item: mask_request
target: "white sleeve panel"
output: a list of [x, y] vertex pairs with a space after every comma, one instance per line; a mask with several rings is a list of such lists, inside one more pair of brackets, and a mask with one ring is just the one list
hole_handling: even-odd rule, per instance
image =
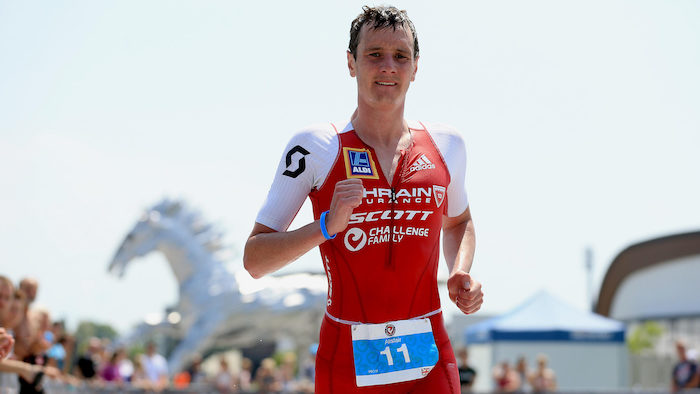
[[339, 147], [339, 139], [334, 127], [328, 123], [322, 125], [312, 126], [294, 135], [286, 147], [279, 164], [272, 184], [265, 201], [256, 218], [257, 222], [278, 231], [286, 231], [308, 195], [313, 189], [321, 186], [325, 180], [336, 158]]
[[466, 150], [464, 142], [462, 138], [455, 129], [450, 126], [440, 124], [426, 125], [426, 127], [437, 146], [447, 165], [451, 180], [447, 189], [448, 213], [449, 217], [457, 216], [465, 211], [468, 206], [468, 199], [465, 182], [466, 172]]

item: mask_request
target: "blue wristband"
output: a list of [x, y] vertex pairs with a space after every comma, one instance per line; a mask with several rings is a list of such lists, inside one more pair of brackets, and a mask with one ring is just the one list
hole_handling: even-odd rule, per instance
[[324, 237], [328, 240], [334, 239], [335, 238], [337, 234], [335, 234], [331, 236], [328, 234], [328, 231], [326, 225], [326, 215], [330, 212], [327, 210], [322, 213], [320, 217], [320, 225], [321, 231]]

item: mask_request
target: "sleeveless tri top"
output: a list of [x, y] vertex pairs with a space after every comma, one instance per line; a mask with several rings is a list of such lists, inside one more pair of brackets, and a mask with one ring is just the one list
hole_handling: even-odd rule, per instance
[[437, 286], [441, 226], [444, 216], [456, 216], [464, 212], [468, 204], [464, 183], [466, 156], [463, 142], [457, 133], [445, 126], [427, 127], [421, 123], [408, 123], [413, 142], [402, 152], [392, 180], [387, 180], [378, 164], [374, 150], [360, 139], [350, 124], [340, 131], [334, 126], [319, 126], [296, 135], [288, 145], [265, 203], [255, 221], [279, 231], [286, 230], [307, 195], [311, 200], [316, 220], [329, 209], [336, 182], [350, 178], [362, 178], [364, 193], [362, 204], [353, 211], [347, 229], [319, 246], [328, 281], [327, 313], [336, 319], [351, 322], [374, 323], [406, 319], [428, 314], [441, 308]]

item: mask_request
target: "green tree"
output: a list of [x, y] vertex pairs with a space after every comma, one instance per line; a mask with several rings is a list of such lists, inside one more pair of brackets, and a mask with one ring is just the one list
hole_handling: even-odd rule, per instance
[[112, 327], [110, 325], [87, 321], [81, 321], [78, 326], [75, 333], [75, 338], [78, 354], [82, 353], [87, 349], [88, 342], [91, 337], [96, 337], [104, 340], [105, 339], [112, 341], [118, 336], [118, 332]]
[[652, 349], [657, 341], [664, 331], [663, 327], [654, 321], [648, 321], [634, 328], [628, 336], [627, 339], [628, 348], [632, 354], [640, 354], [646, 349]]

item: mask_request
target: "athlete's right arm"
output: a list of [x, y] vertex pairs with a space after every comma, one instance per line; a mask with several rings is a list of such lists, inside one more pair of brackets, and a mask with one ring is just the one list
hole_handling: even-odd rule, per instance
[[278, 270], [301, 256], [316, 246], [320, 245], [325, 239], [320, 229], [319, 221], [317, 220], [309, 224], [293, 231], [278, 232], [271, 228], [256, 222], [245, 246], [243, 260], [245, 268], [253, 278], [258, 278]]
[[[246, 244], [244, 252], [244, 266], [253, 277], [258, 278], [281, 268], [326, 240], [321, 233], [319, 220], [292, 231], [286, 231], [310, 192], [323, 186], [339, 152], [339, 141], [333, 125], [326, 124], [312, 127], [295, 135], [288, 144], [280, 162], [272, 185], [266, 200], [257, 217], [256, 222]], [[329, 213], [326, 217], [327, 230], [332, 234], [345, 230], [353, 207], [359, 205], [362, 197], [362, 188], [360, 180], [343, 180], [336, 185]]]
[[[322, 234], [319, 219], [293, 231], [278, 231], [256, 222], [246, 243], [243, 257], [245, 269], [256, 279], [280, 269], [322, 243], [326, 240]], [[336, 183], [328, 215], [326, 217], [326, 225], [328, 233], [332, 235], [343, 231], [347, 228], [350, 217], [354, 209], [361, 204], [363, 195], [362, 183], [360, 179], [346, 179]]]

